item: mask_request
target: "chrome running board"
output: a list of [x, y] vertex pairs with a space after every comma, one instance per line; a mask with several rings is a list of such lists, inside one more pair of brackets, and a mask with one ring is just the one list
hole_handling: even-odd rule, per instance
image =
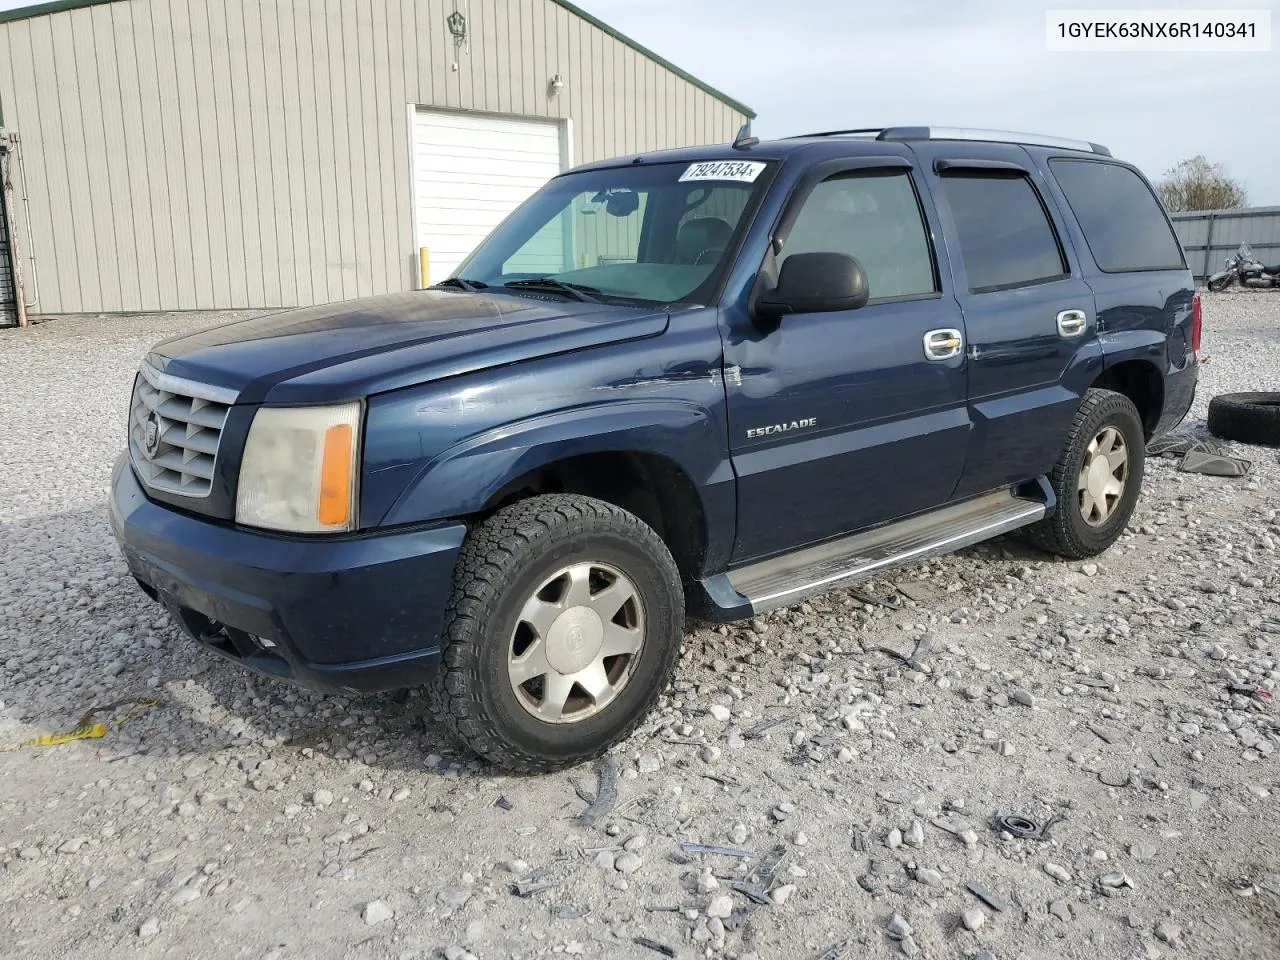
[[731, 587], [748, 600], [754, 613], [792, 604], [819, 593], [830, 591], [931, 555], [950, 552], [1037, 521], [1045, 516], [1046, 504], [1014, 496], [1010, 490], [1002, 490], [914, 517], [727, 572]]

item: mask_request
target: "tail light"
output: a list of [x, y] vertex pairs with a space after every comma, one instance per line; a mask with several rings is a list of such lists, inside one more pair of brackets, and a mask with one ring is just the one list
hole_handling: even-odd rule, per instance
[[1202, 328], [1202, 306], [1201, 293], [1197, 290], [1193, 295], [1192, 305], [1191, 350], [1194, 359], [1198, 361], [1198, 356], [1201, 344]]

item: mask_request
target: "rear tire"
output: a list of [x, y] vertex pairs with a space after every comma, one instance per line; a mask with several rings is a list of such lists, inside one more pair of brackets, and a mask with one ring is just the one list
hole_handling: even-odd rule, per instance
[[1256, 445], [1280, 446], [1280, 392], [1250, 392], [1218, 395], [1210, 399], [1207, 424], [1211, 433], [1220, 438]]
[[652, 529], [627, 511], [602, 501], [574, 494], [534, 497], [502, 509], [470, 532], [455, 567], [454, 592], [446, 611], [443, 662], [432, 686], [432, 699], [452, 732], [474, 751], [501, 768], [524, 774], [567, 768], [597, 756], [632, 733], [666, 687], [678, 658], [683, 634], [684, 602], [680, 573], [665, 544]]
[[1088, 389], [1074, 418], [1064, 452], [1049, 477], [1058, 502], [1054, 514], [1024, 529], [1025, 537], [1037, 547], [1070, 559], [1081, 559], [1101, 553], [1111, 546], [1125, 529], [1139, 496], [1145, 462], [1145, 436], [1136, 406], [1126, 396], [1106, 389]]

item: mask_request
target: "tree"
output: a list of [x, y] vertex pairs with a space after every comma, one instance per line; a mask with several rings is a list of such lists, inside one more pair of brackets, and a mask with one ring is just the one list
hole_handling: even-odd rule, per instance
[[1230, 177], [1221, 163], [1211, 163], [1201, 154], [1181, 162], [1167, 172], [1156, 188], [1166, 208], [1171, 212], [1223, 209], [1242, 207], [1247, 204], [1247, 195], [1242, 184]]

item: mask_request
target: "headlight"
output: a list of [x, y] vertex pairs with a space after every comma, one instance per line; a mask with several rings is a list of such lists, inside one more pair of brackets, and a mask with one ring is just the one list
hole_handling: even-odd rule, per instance
[[361, 403], [354, 402], [336, 406], [312, 407], [261, 407], [256, 413], [250, 428], [239, 473], [236, 522], [264, 528], [303, 533], [347, 531], [354, 528]]

